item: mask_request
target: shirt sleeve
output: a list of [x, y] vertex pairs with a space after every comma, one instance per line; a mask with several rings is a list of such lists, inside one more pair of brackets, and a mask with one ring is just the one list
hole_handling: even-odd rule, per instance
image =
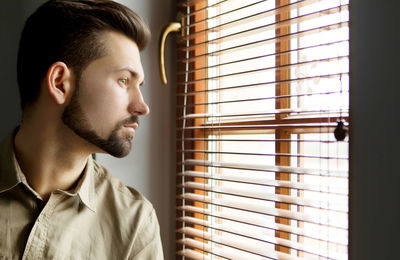
[[139, 243], [133, 248], [138, 249], [138, 244], [140, 245], [141, 250], [132, 250], [129, 259], [132, 260], [164, 260], [162, 245], [161, 241], [159, 224], [157, 218], [154, 208], [148, 217], [141, 226], [135, 243]]

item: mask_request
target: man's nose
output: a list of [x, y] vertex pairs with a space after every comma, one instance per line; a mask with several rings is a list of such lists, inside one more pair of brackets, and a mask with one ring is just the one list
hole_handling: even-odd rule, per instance
[[148, 106], [145, 102], [141, 93], [140, 90], [137, 90], [133, 95], [132, 93], [131, 100], [129, 106], [129, 113], [132, 114], [140, 116], [143, 116], [149, 114], [150, 110]]

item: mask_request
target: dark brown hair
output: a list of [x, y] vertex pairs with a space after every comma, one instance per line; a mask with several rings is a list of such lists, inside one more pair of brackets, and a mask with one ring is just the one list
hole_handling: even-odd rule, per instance
[[21, 35], [18, 54], [17, 67], [17, 77], [20, 93], [22, 110], [24, 110], [27, 104], [34, 102], [39, 96], [41, 82], [44, 78], [49, 68], [54, 62], [61, 61], [73, 70], [77, 78], [80, 78], [82, 70], [92, 61], [105, 55], [105, 48], [99, 36], [106, 31], [115, 31], [123, 34], [135, 42], [141, 51], [150, 40], [150, 31], [141, 18], [134, 12], [121, 4], [107, 0], [50, 0], [39, 7], [27, 20]]

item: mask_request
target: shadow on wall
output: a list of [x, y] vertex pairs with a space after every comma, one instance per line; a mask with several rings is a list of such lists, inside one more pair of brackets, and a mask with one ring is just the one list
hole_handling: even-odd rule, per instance
[[6, 1], [0, 1], [0, 56], [0, 118], [1, 122], [0, 129], [0, 138], [2, 139], [15, 127], [19, 124], [21, 118], [21, 114], [19, 96], [16, 74], [16, 65], [19, 39], [22, 28], [26, 19], [40, 4], [44, 2], [43, 0], [32, 1], [28, 0], [18, 1], [4, 0]]

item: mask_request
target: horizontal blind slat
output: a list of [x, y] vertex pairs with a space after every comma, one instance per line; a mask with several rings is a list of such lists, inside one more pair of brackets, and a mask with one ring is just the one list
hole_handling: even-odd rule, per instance
[[210, 260], [211, 258], [194, 250], [188, 249], [184, 249], [177, 252], [177, 254], [181, 256], [187, 257], [189, 259], [197, 260], [199, 259]]
[[[176, 119], [178, 120], [187, 119], [187, 120], [194, 119], [207, 119], [211, 118], [212, 119], [221, 118], [222, 121], [225, 118], [237, 118], [244, 117], [247, 119], [253, 119], [258, 121], [265, 118], [265, 116], [278, 115], [284, 115], [291, 114], [291, 116], [299, 116], [297, 115], [303, 116], [312, 115], [315, 117], [319, 117], [329, 115], [329, 117], [333, 117], [339, 113], [343, 113], [342, 117], [348, 116], [349, 112], [349, 108], [344, 108], [343, 110], [335, 109], [330, 110], [326, 109], [317, 110], [311, 109], [278, 109], [255, 113], [230, 114], [214, 113], [216, 114], [199, 114], [201, 113], [193, 114], [187, 114]], [[217, 121], [216, 124], [222, 123], [221, 121]]]
[[[199, 44], [206, 43], [210, 44], [217, 41], [241, 34], [250, 33], [257, 30], [261, 29], [266, 30], [274, 29], [278, 29], [281, 27], [299, 23], [314, 19], [319, 17], [323, 13], [330, 12], [330, 15], [342, 11], [348, 10], [348, 5], [344, 5], [340, 7], [336, 6], [327, 9], [319, 10], [315, 12], [309, 13], [303, 15], [282, 20], [259, 26], [236, 32], [233, 34], [226, 35], [215, 38], [215, 39], [197, 42], [191, 46], [196, 46]], [[243, 16], [227, 22], [214, 26], [208, 27], [205, 23], [204, 25], [207, 29], [202, 30], [192, 33], [187, 36], [182, 37], [182, 40], [190, 40], [200, 36], [204, 35], [208, 32], [217, 30], [222, 31], [230, 28], [235, 26], [238, 22], [242, 23], [262, 18], [264, 19], [275, 15], [276, 9], [271, 9], [261, 12], [257, 13], [247, 16]], [[243, 37], [243, 35], [240, 36]]]
[[[241, 88], [247, 88], [267, 85], [278, 84], [294, 82], [298, 82], [315, 79], [320, 78], [324, 79], [326, 78], [339, 77], [342, 75], [348, 75], [347, 71], [346, 73], [337, 73], [318, 75], [305, 77], [291, 78], [285, 80], [271, 81], [267, 81], [256, 83], [249, 84], [233, 85], [235, 86], [221, 87], [216, 89], [212, 89], [199, 91], [193, 91], [187, 90], [180, 95], [184, 96], [193, 95], [195, 94], [202, 93], [214, 92], [224, 90], [236, 89]], [[194, 85], [193, 83], [185, 82], [178, 82], [177, 84], [179, 88], [185, 87], [189, 87]]]
[[[228, 104], [239, 103], [247, 103], [257, 101], [262, 101], [277, 100], [293, 98], [300, 97], [310, 97], [321, 96], [325, 97], [331, 95], [346, 94], [349, 92], [347, 91], [336, 91], [334, 92], [317, 93], [307, 94], [287, 95], [283, 96], [267, 97], [262, 97], [247, 99], [226, 100], [209, 102], [205, 103], [194, 103], [183, 105], [178, 105], [177, 108], [181, 108], [183, 107], [187, 108], [194, 107], [214, 105]], [[332, 113], [345, 112], [349, 113], [349, 108], [344, 107], [343, 111], [339, 111], [335, 112], [334, 110], [330, 111], [323, 108], [319, 111], [310, 111], [316, 113], [327, 113], [331, 114]], [[222, 116], [216, 114], [214, 115], [207, 116], [210, 117], [217, 118]], [[277, 113], [273, 113], [275, 114], [279, 114], [279, 112]], [[310, 112], [306, 112], [306, 113], [310, 113]], [[282, 112], [285, 113], [287, 112]], [[196, 116], [199, 117], [201, 116]]]
[[344, 108], [342, 111], [338, 110], [331, 110], [331, 111], [323, 109], [319, 111], [310, 109], [308, 110], [302, 110], [298, 112], [286, 110], [278, 110], [262, 111], [255, 113], [231, 114], [188, 114], [176, 119], [179, 120], [187, 120], [200, 119], [204, 120], [201, 125], [220, 125], [225, 123], [234, 122], [240, 122], [244, 123], [249, 122], [274, 121], [276, 122], [275, 118], [271, 119], [272, 116], [279, 115], [285, 115], [286, 122], [290, 119], [298, 119], [302, 120], [311, 119], [316, 119], [320, 122], [327, 120], [334, 123], [336, 117], [341, 116], [344, 120], [348, 117], [350, 112], [348, 108]]
[[[257, 5], [266, 1], [264, 0], [259, 0], [261, 1], [256, 1], [249, 4], [244, 3], [245, 5], [228, 10], [224, 12], [221, 12], [215, 15], [209, 15], [207, 18], [198, 20], [182, 27], [182, 28], [186, 29], [197, 25], [216, 18], [223, 16], [230, 15], [235, 12]], [[288, 11], [299, 8], [301, 6], [307, 5], [319, 2], [320, 0], [297, 0], [292, 2], [288, 4], [282, 5], [273, 10], [280, 11]], [[204, 13], [208, 9], [219, 6], [223, 4], [230, 0], [222, 0], [211, 5], [206, 5], [205, 7], [197, 9], [185, 14], [186, 18], [189, 18], [199, 13]], [[206, 1], [204, 0], [196, 0], [198, 3]], [[186, 5], [185, 2], [184, 6], [192, 6], [194, 5]]]
[[177, 128], [178, 131], [183, 130], [199, 130], [212, 131], [216, 133], [226, 130], [233, 130], [237, 131], [242, 130], [261, 130], [259, 129], [266, 130], [287, 129], [293, 130], [293, 133], [296, 133], [295, 130], [308, 129], [306, 128], [321, 129], [326, 129], [331, 128], [332, 131], [337, 125], [335, 118], [332, 122], [315, 123], [293, 124], [271, 124], [239, 125], [220, 125], [222, 126], [217, 125], [193, 126], [187, 127], [183, 129], [181, 128]]
[[[324, 234], [320, 232], [311, 232], [307, 230], [293, 226], [285, 225], [277, 223], [272, 223], [264, 216], [260, 214], [247, 212], [244, 215], [242, 210], [235, 210], [238, 211], [234, 213], [230, 213], [223, 211], [215, 211], [208, 208], [207, 209], [188, 205], [176, 207], [178, 211], [188, 213], [199, 213], [206, 216], [218, 219], [222, 219], [231, 221], [250, 225], [270, 230], [286, 232], [292, 234], [302, 236], [313, 239], [325, 242], [329, 242], [345, 246], [348, 245], [347, 241], [341, 239], [341, 237], [335, 238], [329, 237], [328, 234]], [[342, 229], [336, 232], [344, 232]], [[177, 220], [185, 221], [179, 218]]]
[[[270, 96], [253, 98], [241, 99], [232, 99], [228, 100], [216, 101], [197, 103], [194, 102], [190, 104], [178, 105], [177, 108], [185, 108], [206, 106], [213, 105], [218, 105], [238, 103], [247, 103], [257, 101], [268, 101], [273, 100], [273, 101], [292, 98], [305, 97], [315, 97], [319, 96], [326, 97], [331, 95], [336, 96], [346, 94], [350, 92], [347, 90], [343, 91], [323, 92], [315, 92], [311, 94], [304, 93], [304, 94], [287, 95], [281, 96], [276, 96], [272, 97]], [[328, 113], [330, 114], [335, 113], [344, 112], [349, 113], [349, 107], [344, 107], [340, 112], [339, 110], [335, 111], [335, 109], [329, 110], [325, 108], [321, 108], [321, 110], [315, 111], [303, 112], [306, 113], [320, 113], [318, 114]], [[194, 116], [188, 117], [188, 116], [184, 119], [199, 118], [203, 118], [206, 116], [197, 113], [195, 118]], [[210, 114], [208, 117], [216, 118], [221, 117], [228, 117], [226, 116], [222, 116], [218, 114]], [[286, 114], [288, 112], [276, 112], [268, 114], [277, 114], [282, 113]], [[242, 116], [239, 114], [235, 116]], [[257, 115], [257, 114], [251, 114], [249, 115]], [[259, 116], [264, 114], [258, 114]], [[181, 117], [177, 119], [182, 119]]]
[[215, 162], [203, 160], [188, 159], [181, 163], [188, 165], [192, 165], [212, 167], [220, 167], [227, 168], [248, 170], [263, 171], [273, 172], [290, 173], [311, 175], [320, 176], [326, 176], [342, 178], [347, 178], [347, 171], [342, 171], [334, 170], [305, 168], [299, 167], [286, 166], [266, 165], [268, 164], [261, 165], [232, 162]]
[[[241, 237], [253, 240], [261, 241], [261, 242], [275, 245], [282, 246], [311, 254], [318, 257], [325, 257], [329, 258], [327, 250], [315, 246], [305, 245], [297, 242], [284, 239], [277, 238], [273, 236], [265, 234], [261, 231], [256, 233], [255, 231], [250, 232], [241, 228], [237, 228], [231, 225], [229, 226], [227, 225], [210, 223], [210, 222], [198, 219], [191, 217], [185, 217], [180, 220], [186, 220], [186, 222], [191, 223], [205, 227], [207, 230], [210, 229], [216, 230], [220, 232], [226, 232], [238, 237], [240, 239]], [[215, 241], [214, 236], [211, 232], [203, 232], [202, 234], [208, 239]], [[341, 246], [341, 245], [330, 242], [328, 246]], [[221, 238], [217, 238], [217, 240]]]
[[277, 187], [283, 187], [300, 190], [314, 191], [324, 193], [336, 194], [341, 195], [348, 195], [347, 187], [343, 187], [342, 185], [330, 184], [312, 184], [301, 182], [283, 181], [279, 181], [266, 178], [268, 177], [263, 178], [259, 177], [254, 177], [250, 175], [238, 174], [212, 174], [208, 172], [188, 171], [178, 173], [178, 176], [194, 177], [199, 178], [209, 179], [221, 181], [225, 181], [243, 183], [258, 185], [261, 185]]
[[250, 253], [249, 253], [237, 250], [231, 250], [233, 249], [228, 247], [222, 246], [216, 247], [211, 245], [207, 243], [203, 243], [199, 241], [189, 238], [185, 238], [177, 241], [179, 243], [188, 247], [188, 246], [208, 253], [214, 256], [218, 256], [219, 258], [218, 259], [222, 258], [223, 259], [232, 259], [242, 257], [242, 258], [256, 257], [258, 256]]
[[342, 160], [346, 160], [349, 158], [345, 157], [326, 156], [320, 155], [313, 155], [297, 154], [289, 153], [291, 154], [277, 153], [248, 153], [242, 152], [224, 151], [220, 151], [200, 150], [187, 149], [183, 150], [177, 150], [178, 153], [196, 153], [211, 154], [234, 155], [255, 156], [264, 156], [272, 157], [270, 156], [276, 157], [274, 156], [293, 158], [302, 158], [323, 159], [329, 159]]
[[313, 214], [303, 213], [299, 212], [295, 212], [287, 210], [268, 207], [260, 203], [253, 201], [249, 201], [244, 204], [232, 199], [211, 199], [210, 197], [198, 194], [190, 193], [184, 193], [186, 194], [179, 195], [178, 198], [184, 200], [188, 200], [205, 203], [212, 205], [230, 208], [272, 216], [294, 220], [302, 221], [319, 225], [332, 227], [345, 230], [348, 228], [347, 217], [345, 213], [341, 214], [342, 218], [338, 218], [337, 214], [333, 217], [329, 216], [324, 210], [320, 213], [324, 216], [317, 216]]
[[[348, 56], [347, 55], [345, 56], [337, 56], [316, 60], [305, 61], [281, 65], [268, 67], [264, 67], [250, 70], [242, 70], [239, 72], [232, 73], [219, 75], [195, 79], [196, 80], [185, 81], [189, 84], [204, 81], [214, 80], [216, 79], [227, 78], [235, 76], [252, 76], [246, 74], [250, 74], [262, 72], [266, 72], [272, 70], [278, 70], [287, 69], [290, 67], [294, 68], [293, 67], [305, 65], [311, 65], [311, 66], [316, 63], [321, 64], [321, 63], [335, 61], [340, 62], [340, 60], [348, 60]], [[345, 74], [348, 71], [344, 71]]]
[[[281, 57], [285, 55], [290, 55], [300, 51], [307, 51], [330, 48], [335, 48], [339, 47], [344, 44], [348, 44], [348, 40], [339, 40], [341, 41], [336, 41], [314, 45], [299, 48], [295, 48], [285, 51], [265, 53], [265, 54], [236, 59], [233, 57], [229, 60], [212, 65], [208, 65], [181, 71], [177, 73], [178, 76], [183, 75], [204, 72], [209, 69], [224, 68], [228, 68], [251, 62], [254, 62], [258, 60], [264, 60], [267, 58], [272, 58]], [[334, 53], [326, 53], [324, 58], [332, 58], [339, 57], [338, 53], [332, 54]], [[179, 62], [194, 62], [196, 59], [188, 60], [184, 60], [180, 59]]]
[[218, 244], [234, 248], [235, 249], [240, 250], [244, 252], [251, 253], [256, 256], [260, 256], [269, 258], [270, 259], [279, 259], [277, 254], [271, 250], [267, 251], [265, 250], [261, 250], [256, 248], [252, 248], [252, 245], [246, 245], [240, 244], [230, 239], [225, 238], [220, 238], [219, 240], [213, 239], [209, 236], [201, 231], [193, 228], [187, 227], [179, 229], [178, 228], [177, 232], [207, 240], [211, 242], [218, 243]]
[[[177, 241], [178, 243], [183, 245], [186, 247], [191, 247], [204, 252], [210, 253], [214, 256], [223, 257], [223, 259], [248, 259], [250, 256], [250, 259], [256, 259], [260, 257], [260, 255], [251, 253], [247, 251], [238, 248], [234, 245], [230, 244], [225, 244], [221, 242], [216, 242], [211, 240], [212, 244], [218, 244], [217, 248], [209, 245], [211, 243], [202, 243], [194, 239], [189, 238], [185, 238]], [[270, 256], [265, 259], [273, 259], [278, 260], [278, 256], [274, 257]], [[185, 230], [180, 230], [178, 232], [186, 235]], [[190, 232], [190, 230], [186, 230], [186, 232]], [[293, 258], [289, 259], [292, 260]], [[201, 259], [203, 258], [198, 258]], [[284, 258], [279, 258], [282, 259]]]
[[[232, 47], [227, 47], [214, 51], [206, 51], [201, 54], [187, 57], [187, 59], [196, 57], [202, 55], [202, 56], [209, 55], [213, 55], [231, 52], [240, 48], [247, 47], [245, 48], [254, 47], [254, 45], [272, 43], [279, 39], [280, 40], [284, 40], [299, 39], [303, 37], [315, 34], [325, 30], [325, 31], [344, 28], [348, 26], [348, 22], [341, 22], [337, 23], [332, 23], [327, 25], [301, 31], [295, 32], [280, 36], [266, 38], [259, 40], [252, 41], [231, 46]], [[205, 46], [211, 42], [203, 42], [205, 43], [200, 43], [196, 45], [191, 45], [188, 47], [179, 47], [178, 50], [183, 51], [191, 51], [197, 48], [200, 49], [206, 49]], [[232, 35], [230, 40], [236, 40], [236, 38], [241, 36], [236, 35]]]
[[274, 202], [285, 203], [293, 205], [302, 206], [306, 206], [321, 209], [346, 213], [348, 208], [347, 201], [347, 197], [337, 195], [337, 196], [323, 200], [316, 200], [308, 198], [300, 197], [295, 197], [288, 195], [279, 195], [272, 193], [269, 191], [256, 190], [255, 187], [252, 189], [247, 189], [234, 187], [224, 186], [214, 186], [207, 184], [192, 182], [188, 181], [183, 184], [178, 185], [179, 188], [188, 188], [226, 195], [235, 196], [253, 199], [261, 200], [265, 200]]
[[[299, 143], [311, 143], [330, 144], [335, 143], [338, 141], [328, 140], [307, 140], [279, 139], [239, 139], [219, 138], [177, 138], [177, 142], [188, 141], [192, 142], [193, 141], [204, 142], [202, 141], [209, 142], [260, 142], [280, 142]], [[348, 141], [347, 141], [343, 141], [341, 142], [348, 143]]]
[[[261, 55], [252, 56], [240, 59], [233, 59], [227, 62], [222, 62], [214, 65], [200, 66], [196, 68], [179, 71], [176, 75], [183, 75], [201, 70], [208, 68], [217, 68], [223, 66], [230, 65], [243, 62], [250, 61], [263, 58], [274, 57], [278, 57], [301, 51], [306, 51], [306, 50], [322, 48], [331, 47], [342, 44], [348, 44], [348, 40], [335, 40], [337, 41], [332, 41], [324, 43], [314, 45], [304, 46], [298, 48], [294, 48], [289, 50], [285, 50], [274, 52], [267, 52]], [[195, 62], [201, 59], [199, 58], [204, 58], [205, 54], [194, 57], [189, 58], [187, 57], [176, 60], [181, 63]]]
[[[273, 252], [275, 251], [269, 249], [265, 249], [265, 247], [257, 246], [252, 245], [254, 244], [244, 244], [229, 238], [225, 238], [222, 236], [212, 236], [209, 234], [194, 228], [187, 227], [177, 230], [177, 231], [184, 234], [196, 237], [227, 246], [247, 252], [259, 255], [259, 256], [266, 257], [272, 259], [282, 259], [299, 260], [304, 258], [301, 258], [278, 252]], [[308, 255], [308, 259], [313, 260], [317, 260], [322, 259], [319, 257], [325, 257], [322, 255], [312, 254]], [[289, 244], [294, 244], [287, 240]], [[327, 259], [335, 259], [333, 258], [327, 257]]]

